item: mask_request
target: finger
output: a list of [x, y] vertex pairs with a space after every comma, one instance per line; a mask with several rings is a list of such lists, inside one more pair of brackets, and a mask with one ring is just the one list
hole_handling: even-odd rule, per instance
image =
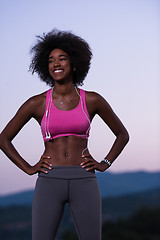
[[50, 159], [51, 157], [50, 156], [42, 155], [41, 158], [44, 159]]
[[80, 164], [81, 166], [91, 162], [91, 159], [87, 159]]
[[81, 157], [85, 159], [86, 160], [82, 162], [84, 162], [93, 161], [94, 159], [90, 156], [88, 156], [84, 155], [86, 156]]
[[102, 164], [100, 164], [96, 162], [93, 166], [86, 169], [87, 171], [96, 170], [100, 171], [104, 171], [104, 170], [101, 165]]
[[84, 164], [81, 165], [83, 169], [84, 168], [95, 166], [95, 162], [93, 161], [89, 161], [91, 162], [88, 162]]
[[47, 174], [49, 172], [43, 168], [40, 168], [39, 172], [42, 172]]
[[44, 163], [41, 163], [39, 166], [39, 171], [46, 173], [47, 173], [49, 172], [47, 171], [52, 169], [52, 167]]
[[53, 166], [51, 163], [45, 160], [43, 160], [43, 164], [44, 163], [49, 166]]
[[91, 166], [85, 166], [81, 168], [88, 170], [89, 169], [95, 169], [95, 166], [93, 165], [89, 165]]
[[86, 166], [86, 170], [89, 171], [93, 170], [97, 170], [97, 162], [95, 162], [91, 165]]
[[51, 170], [53, 168], [49, 165], [45, 164], [41, 164], [41, 168], [45, 168]]
[[86, 171], [96, 170], [94, 169], [96, 169], [94, 165], [93, 167], [87, 168]]

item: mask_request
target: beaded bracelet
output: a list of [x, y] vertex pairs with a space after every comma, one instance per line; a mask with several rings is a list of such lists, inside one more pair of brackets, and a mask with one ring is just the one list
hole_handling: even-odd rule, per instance
[[103, 159], [101, 162], [105, 162], [108, 166], [111, 166], [112, 163], [108, 160], [107, 159]]

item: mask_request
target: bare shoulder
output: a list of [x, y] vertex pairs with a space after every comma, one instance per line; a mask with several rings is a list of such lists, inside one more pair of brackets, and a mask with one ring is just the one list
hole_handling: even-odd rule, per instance
[[40, 103], [40, 105], [44, 103], [46, 98], [46, 93], [48, 92], [44, 92], [42, 93], [31, 97], [23, 104], [27, 104], [34, 107], [35, 106], [39, 105]]
[[86, 95], [86, 102], [89, 104], [94, 104], [94, 106], [98, 109], [101, 107], [109, 107], [109, 104], [104, 97], [102, 97], [99, 93], [92, 91], [85, 91]]
[[4, 133], [9, 139], [13, 139], [20, 130], [32, 117], [34, 118], [39, 122], [42, 117], [45, 110], [45, 100], [46, 92], [29, 98], [25, 103], [23, 103], [16, 113], [6, 126], [3, 131], [3, 135]]
[[94, 117], [95, 114], [98, 114], [109, 127], [116, 136], [118, 136], [118, 134], [122, 133], [122, 132], [126, 134], [126, 133], [128, 134], [124, 126], [118, 117], [113, 110], [108, 102], [99, 94], [95, 92], [87, 92], [86, 90], [86, 100], [87, 106], [92, 116]]
[[93, 118], [96, 114], [101, 115], [102, 115], [102, 113], [110, 110], [110, 106], [106, 100], [98, 93], [93, 91], [85, 91], [85, 95], [87, 108], [91, 118], [92, 120]]
[[39, 121], [42, 117], [45, 111], [46, 101], [46, 95], [47, 91], [42, 93], [31, 97], [22, 105], [18, 111], [18, 112], [22, 114], [26, 114], [27, 116], [31, 118], [32, 117]]
[[85, 91], [86, 96], [87, 100], [92, 101], [100, 101], [98, 100], [102, 101], [100, 100], [105, 100], [100, 94], [94, 91]]
[[24, 121], [28, 121], [32, 117], [36, 119], [41, 117], [41, 116], [45, 110], [45, 106], [46, 92], [39, 94], [31, 97], [21, 105], [17, 112], [15, 116], [16, 119], [24, 119]]
[[93, 101], [93, 100], [97, 100], [98, 99], [100, 95], [96, 92], [92, 91], [86, 91], [85, 89], [86, 98]]

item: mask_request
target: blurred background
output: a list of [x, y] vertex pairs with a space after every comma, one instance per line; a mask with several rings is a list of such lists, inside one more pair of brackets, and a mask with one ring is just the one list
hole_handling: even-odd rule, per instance
[[[54, 28], [71, 31], [85, 39], [89, 44], [93, 52], [92, 66], [83, 85], [84, 89], [98, 92], [109, 102], [113, 109], [122, 121], [130, 133], [130, 141], [126, 148], [109, 170], [103, 174], [97, 173], [98, 179], [103, 200], [103, 239], [132, 239], [158, 239], [160, 235], [157, 224], [156, 226], [160, 204], [160, 148], [159, 144], [160, 124], [159, 96], [160, 74], [160, 1], [156, 0], [84, 0], [78, 1], [70, 0], [57, 2], [53, 0], [0, 0], [0, 29], [1, 33], [0, 44], [1, 57], [0, 62], [1, 67], [0, 76], [0, 110], [1, 114], [0, 131], [4, 128], [7, 123], [14, 115], [20, 106], [30, 97], [45, 91], [49, 88], [34, 75], [32, 76], [28, 69], [31, 60], [29, 52], [36, 40], [36, 36], [50, 31]], [[31, 205], [34, 187], [37, 176], [29, 177], [12, 164], [4, 154], [0, 151], [0, 159], [1, 163], [0, 174], [0, 233], [3, 240], [31, 239]], [[31, 164], [35, 164], [39, 159], [44, 149], [40, 128], [35, 121], [31, 120], [20, 132], [13, 142], [20, 154]], [[92, 124], [89, 148], [93, 156], [99, 161], [106, 155], [114, 140], [114, 136], [99, 117], [95, 117]], [[77, 239], [68, 207], [67, 206], [57, 240]]]

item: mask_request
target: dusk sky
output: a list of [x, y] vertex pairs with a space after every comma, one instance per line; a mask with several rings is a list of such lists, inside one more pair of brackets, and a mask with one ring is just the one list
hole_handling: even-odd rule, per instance
[[[62, 30], [69, 30], [85, 39], [89, 44], [93, 52], [92, 65], [82, 88], [86, 90], [90, 90], [98, 92], [109, 102], [113, 109], [122, 121], [128, 130], [130, 135], [130, 142], [108, 171], [116, 173], [121, 172], [146, 171], [160, 171], [160, 143], [159, 139], [160, 131], [160, 111], [159, 107], [160, 97], [160, 0], [83, 0], [79, 1], [73, 0], [63, 0], [59, 1], [49, 0], [0, 0], [0, 51], [1, 55], [0, 62], [1, 67], [0, 76], [0, 87], [1, 91], [0, 98], [0, 131], [1, 131], [23, 103], [32, 96], [50, 89], [36, 75], [32, 75], [28, 70], [31, 58], [29, 51], [36, 40], [36, 35], [40, 35], [48, 32], [55, 28]], [[34, 188], [35, 182], [37, 175], [31, 177], [27, 175], [19, 169], [0, 151], [0, 194], [6, 194]], [[36, 121], [33, 119], [26, 125], [16, 137], [13, 142], [20, 154], [32, 165], [39, 161], [44, 149], [40, 128]], [[89, 144], [89, 148], [91, 153], [97, 161], [101, 161], [105, 157], [111, 146], [115, 138], [113, 134], [97, 115], [92, 123]]]

